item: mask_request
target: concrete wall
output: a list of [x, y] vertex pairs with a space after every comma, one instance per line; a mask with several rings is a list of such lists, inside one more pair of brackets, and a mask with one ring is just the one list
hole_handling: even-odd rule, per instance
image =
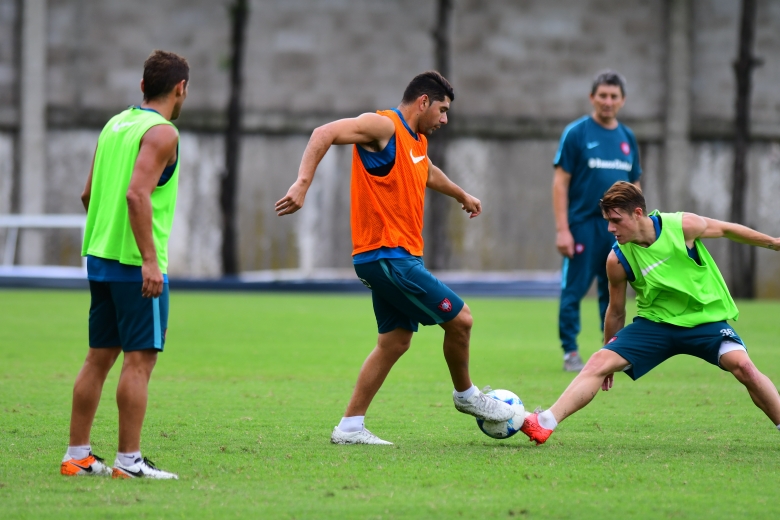
[[[730, 0], [690, 0], [690, 175], [684, 180], [690, 207], [668, 208], [664, 204], [678, 172], [664, 165], [664, 121], [667, 116], [669, 0], [628, 0], [618, 3], [601, 0], [454, 0], [452, 80], [457, 96], [451, 112], [452, 141], [447, 153], [448, 174], [484, 202], [485, 215], [470, 221], [453, 201], [447, 212], [448, 269], [558, 269], [550, 200], [551, 160], [564, 124], [589, 111], [587, 96], [593, 74], [606, 66], [620, 70], [628, 79], [628, 100], [621, 116], [638, 134], [645, 174], [642, 180], [650, 207], [696, 211], [719, 217], [728, 215], [732, 153], [729, 143], [734, 102], [732, 62], [736, 56], [738, 3]], [[293, 181], [311, 129], [331, 119], [396, 105], [409, 78], [433, 65], [434, 0], [258, 0], [251, 2], [245, 75], [244, 137], [239, 186], [239, 249], [241, 270], [350, 266], [349, 191], [350, 147], [334, 147], [323, 160], [303, 211], [291, 217], [277, 218], [272, 207]], [[228, 87], [229, 26], [227, 0], [168, 0], [140, 5], [137, 1], [48, 0], [48, 55], [47, 84], [49, 133], [47, 141], [46, 212], [80, 212], [79, 198], [99, 130], [108, 117], [140, 98], [141, 63], [154, 47], [181, 52], [192, 65], [190, 94], [179, 125], [182, 130], [181, 190], [171, 245], [171, 274], [216, 277], [220, 272], [221, 217], [218, 206], [219, 180], [224, 165], [222, 132]], [[769, 233], [780, 234], [772, 200], [780, 181], [780, 59], [780, 2], [759, 0], [756, 52], [766, 63], [754, 73], [753, 131], [758, 140], [750, 149], [750, 221]], [[18, 129], [18, 0], [0, 0], [0, 213], [11, 209]], [[47, 263], [79, 264], [77, 233], [46, 232]], [[770, 251], [758, 251], [760, 294], [780, 296], [779, 262]], [[711, 247], [725, 271], [725, 246], [716, 243]]]

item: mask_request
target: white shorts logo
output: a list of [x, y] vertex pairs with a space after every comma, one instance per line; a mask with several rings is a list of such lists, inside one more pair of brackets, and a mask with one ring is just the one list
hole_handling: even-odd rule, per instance
[[732, 337], [736, 336], [736, 334], [734, 330], [732, 329], [721, 329], [720, 332], [722, 336], [728, 337]]

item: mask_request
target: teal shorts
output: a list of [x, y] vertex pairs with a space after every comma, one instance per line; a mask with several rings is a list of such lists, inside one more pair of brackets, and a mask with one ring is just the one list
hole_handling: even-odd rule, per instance
[[169, 292], [167, 282], [163, 286], [163, 293], [157, 298], [144, 298], [141, 291], [143, 282], [102, 282], [90, 280], [91, 303], [89, 318], [89, 344], [91, 348], [122, 347], [124, 352], [151, 349], [163, 351], [167, 329], [169, 306]]
[[620, 330], [603, 348], [617, 353], [629, 362], [631, 366], [624, 371], [633, 381], [642, 376], [672, 356], [684, 354], [700, 358], [718, 367], [720, 346], [725, 341], [730, 341], [744, 345], [743, 341], [726, 321], [707, 323], [690, 328], [655, 322], [637, 316], [631, 324]]
[[445, 323], [456, 317], [464, 306], [463, 300], [449, 288], [433, 276], [425, 267], [422, 257], [408, 257], [406, 258], [388, 258], [354, 265], [356, 273], [361, 282], [372, 291], [372, 300], [379, 333], [386, 333], [399, 328], [417, 332], [419, 324], [432, 325]]

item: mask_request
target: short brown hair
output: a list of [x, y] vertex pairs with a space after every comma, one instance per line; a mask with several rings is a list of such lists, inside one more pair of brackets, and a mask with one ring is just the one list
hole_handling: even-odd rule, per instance
[[436, 71], [428, 71], [415, 76], [405, 89], [401, 103], [408, 105], [424, 94], [428, 95], [431, 102], [436, 101], [444, 101], [445, 97], [449, 97], [450, 101], [454, 101], [455, 97], [453, 88], [446, 78]]
[[640, 188], [629, 182], [623, 181], [618, 181], [611, 186], [605, 193], [599, 203], [601, 210], [604, 215], [608, 215], [611, 210], [619, 209], [631, 214], [637, 208], [641, 208], [644, 215], [647, 214], [645, 199]]
[[144, 82], [144, 100], [149, 101], [166, 95], [170, 93], [176, 84], [184, 80], [189, 81], [189, 66], [186, 59], [174, 53], [160, 50], [154, 50], [146, 60], [144, 64], [143, 80]]

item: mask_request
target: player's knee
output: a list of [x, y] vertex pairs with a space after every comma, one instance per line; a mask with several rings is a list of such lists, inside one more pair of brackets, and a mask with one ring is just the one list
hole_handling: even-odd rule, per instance
[[741, 382], [744, 384], [749, 384], [757, 381], [761, 374], [753, 363], [749, 358], [738, 360], [730, 369], [731, 373]]
[[127, 369], [136, 371], [138, 372], [150, 374], [156, 364], [158, 353], [156, 349], [144, 349], [146, 350], [134, 351], [125, 353], [125, 357], [123, 371]]
[[470, 311], [469, 307], [464, 303], [463, 307], [457, 316], [452, 320], [451, 324], [460, 331], [466, 333], [470, 332], [473, 325], [473, 318]]
[[94, 370], [100, 372], [109, 372], [121, 352], [121, 348], [115, 348], [95, 349], [91, 348], [86, 359], [85, 364]]
[[582, 375], [591, 376], [605, 377], [610, 374], [614, 373], [617, 369], [613, 352], [605, 350], [599, 350], [590, 357], [581, 372]]

